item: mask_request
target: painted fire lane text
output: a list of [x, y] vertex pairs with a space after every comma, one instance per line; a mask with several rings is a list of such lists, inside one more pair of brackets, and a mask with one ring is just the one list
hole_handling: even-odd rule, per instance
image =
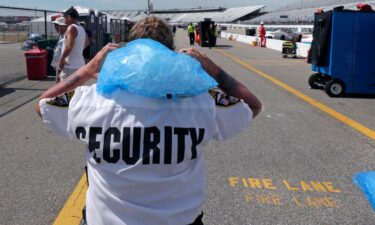
[[[245, 202], [263, 205], [278, 206], [289, 205], [300, 208], [330, 208], [337, 209], [341, 208], [339, 203], [332, 195], [342, 193], [342, 191], [330, 181], [319, 181], [291, 180], [283, 179], [276, 182], [271, 179], [232, 176], [228, 178], [228, 183], [231, 188], [239, 188], [244, 190], [243, 198]], [[281, 191], [286, 194], [282, 195], [278, 194], [277, 191]]]

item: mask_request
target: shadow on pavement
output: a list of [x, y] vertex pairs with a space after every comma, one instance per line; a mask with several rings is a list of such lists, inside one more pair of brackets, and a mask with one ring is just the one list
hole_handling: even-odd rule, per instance
[[7, 95], [12, 93], [16, 91], [12, 88], [0, 88], [0, 98]]
[[215, 48], [224, 49], [231, 48], [234, 46], [228, 45], [216, 45]]
[[375, 99], [375, 94], [346, 94], [340, 97], [343, 98], [351, 98], [366, 99]]

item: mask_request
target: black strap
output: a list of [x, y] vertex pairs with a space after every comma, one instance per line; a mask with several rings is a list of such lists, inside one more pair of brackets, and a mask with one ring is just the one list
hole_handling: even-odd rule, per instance
[[195, 219], [196, 220], [192, 223], [188, 225], [203, 225], [203, 221], [202, 220], [203, 216], [203, 212]]

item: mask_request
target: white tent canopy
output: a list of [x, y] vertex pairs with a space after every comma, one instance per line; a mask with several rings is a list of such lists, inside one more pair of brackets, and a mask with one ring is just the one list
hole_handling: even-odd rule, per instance
[[[30, 22], [30, 33], [43, 34], [45, 33], [45, 20], [44, 16], [39, 18], [38, 18]], [[47, 15], [47, 30], [48, 36], [58, 37], [58, 35], [54, 28], [51, 17], [58, 15], [59, 13], [53, 13]], [[91, 9], [80, 6], [74, 6], [74, 7], [78, 12], [80, 16], [88, 16], [90, 13]], [[118, 19], [118, 18], [106, 13], [102, 13], [107, 15], [107, 29], [106, 33], [110, 31], [110, 19]], [[98, 15], [99, 10], [94, 10], [96, 15]], [[61, 12], [60, 14], [63, 15]]]
[[[28, 31], [32, 34], [45, 34], [45, 16], [38, 18], [31, 21], [30, 24], [30, 31]], [[46, 16], [47, 22], [47, 32], [48, 36], [58, 37], [58, 34], [54, 28], [53, 24], [52, 23], [52, 17], [55, 16], [59, 15], [59, 13], [54, 13], [50, 14], [47, 14], [47, 18]]]

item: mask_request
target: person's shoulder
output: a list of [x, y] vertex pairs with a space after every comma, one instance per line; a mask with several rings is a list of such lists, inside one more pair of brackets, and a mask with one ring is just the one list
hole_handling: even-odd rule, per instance
[[77, 28], [76, 28], [75, 24], [72, 24], [68, 26], [66, 33], [69, 34], [78, 32]]
[[105, 98], [98, 94], [96, 90], [96, 84], [94, 84], [90, 86], [81, 86], [75, 89], [75, 93], [73, 98], [71, 102], [71, 106], [89, 106], [98, 105], [102, 104], [105, 100]]

